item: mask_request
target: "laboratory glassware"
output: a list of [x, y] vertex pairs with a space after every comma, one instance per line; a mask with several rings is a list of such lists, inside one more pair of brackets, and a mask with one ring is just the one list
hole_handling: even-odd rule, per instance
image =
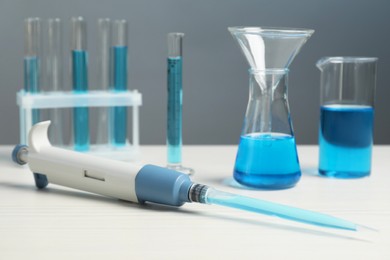
[[[31, 94], [38, 93], [40, 90], [41, 72], [42, 62], [42, 45], [41, 22], [40, 18], [26, 18], [25, 21], [25, 45], [24, 68], [24, 91]], [[39, 110], [33, 108], [32, 113], [32, 120], [31, 125], [32, 125], [40, 121], [40, 115]]]
[[270, 189], [280, 189], [292, 187], [299, 181], [301, 174], [287, 96], [288, 68], [291, 63], [309, 37], [313, 34], [314, 30], [304, 29], [274, 28], [263, 27], [230, 27], [229, 30], [238, 43], [250, 66], [250, 94], [234, 168], [234, 179], [244, 185], [257, 188]]
[[[62, 21], [58, 18], [49, 18], [47, 21], [47, 40], [46, 61], [46, 83], [49, 89], [53, 91], [59, 91], [64, 90], [63, 79], [63, 60], [62, 25]], [[49, 109], [49, 118], [52, 123], [52, 126], [49, 132], [49, 138], [53, 144], [58, 145], [64, 145], [63, 134], [64, 110], [59, 108]]]
[[[128, 54], [128, 26], [126, 20], [115, 20], [113, 23], [113, 29], [112, 58], [113, 59], [112, 64], [112, 89], [117, 92], [122, 92], [127, 90], [127, 86]], [[111, 115], [111, 127], [110, 131], [111, 135], [111, 143], [115, 146], [125, 146], [127, 137], [127, 107], [121, 107], [117, 106], [112, 108]]]
[[[87, 42], [86, 21], [81, 17], [73, 17], [71, 20], [71, 69], [73, 90], [75, 94], [82, 94], [88, 92], [88, 55], [86, 50]], [[74, 149], [80, 151], [85, 151], [89, 150], [90, 141], [89, 130], [89, 112], [87, 107], [77, 107], [73, 109], [73, 127]]]
[[[32, 172], [38, 172], [46, 176], [50, 183], [56, 184], [138, 203], [150, 202], [173, 206], [180, 206], [187, 202], [194, 202], [208, 204], [214, 204], [253, 212], [318, 226], [355, 231], [363, 227], [348, 221], [328, 215], [275, 203], [220, 191], [205, 185], [193, 183], [187, 174], [153, 165], [140, 165], [132, 163], [126, 163], [93, 156], [51, 146], [46, 134], [51, 121], [45, 121], [35, 125], [29, 133], [29, 148], [25, 145], [17, 145], [12, 153], [12, 157], [15, 162], [22, 165], [27, 163]], [[40, 188], [44, 188], [47, 184], [43, 186], [36, 185]]]
[[[98, 86], [100, 90], [108, 91], [110, 87], [111, 72], [110, 63], [111, 57], [110, 53], [111, 39], [111, 20], [108, 18], [99, 18], [98, 21], [98, 37], [97, 41], [98, 47], [97, 63], [98, 67]], [[99, 110], [98, 124], [97, 131], [97, 139], [96, 143], [105, 145], [109, 143], [110, 130], [109, 119], [109, 109], [106, 107], [100, 107]]]
[[[25, 46], [24, 69], [24, 90], [26, 93], [35, 94], [40, 91], [40, 83], [42, 60], [42, 45], [41, 18], [27, 18], [25, 21]], [[33, 125], [40, 121], [40, 113], [39, 109], [31, 109], [31, 122], [26, 123], [28, 129]], [[38, 173], [34, 173], [34, 178], [37, 186], [46, 186], [48, 182], [46, 176]]]
[[168, 90], [167, 111], [167, 167], [187, 174], [193, 174], [195, 170], [182, 166], [182, 104], [183, 100], [182, 77], [182, 65], [183, 59], [182, 48], [184, 33], [168, 33], [168, 59], [167, 63], [168, 68], [167, 89]]
[[320, 174], [331, 177], [344, 178], [356, 178], [370, 175], [373, 139], [374, 101], [376, 82], [377, 57], [324, 57], [317, 62], [317, 66], [321, 72], [320, 93], [320, 101], [321, 105], [320, 112], [319, 141], [320, 154], [319, 159], [319, 170]]

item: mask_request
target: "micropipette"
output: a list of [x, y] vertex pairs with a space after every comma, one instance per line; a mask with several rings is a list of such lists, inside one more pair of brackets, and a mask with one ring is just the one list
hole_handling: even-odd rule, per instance
[[[128, 52], [127, 42], [128, 40], [128, 28], [126, 20], [115, 20], [113, 24], [113, 35], [112, 58], [113, 59], [112, 66], [113, 66], [112, 85], [114, 91], [127, 91], [127, 74]], [[111, 143], [116, 146], [123, 146], [126, 144], [127, 124], [127, 107], [114, 107], [112, 112], [112, 116]]]
[[[71, 20], [71, 37], [72, 79], [73, 91], [78, 94], [85, 93], [88, 89], [88, 76], [86, 42], [86, 21], [81, 17], [73, 17]], [[73, 120], [74, 142], [74, 149], [80, 151], [85, 151], [89, 150], [89, 113], [87, 107], [75, 107], [73, 110]]]
[[167, 81], [168, 87], [167, 128], [167, 147], [168, 151], [167, 162], [167, 168], [175, 170], [188, 174], [192, 174], [194, 173], [193, 169], [181, 166], [182, 158], [181, 159], [182, 151], [182, 79], [182, 45], [184, 33], [168, 33], [168, 77]]
[[[207, 204], [214, 204], [278, 217], [317, 226], [356, 231], [359, 226], [351, 222], [328, 215], [275, 203], [220, 191], [205, 185], [193, 183], [188, 175], [176, 171], [153, 165], [141, 165], [111, 160], [60, 148], [53, 147], [47, 137], [50, 120], [36, 124], [29, 133], [29, 147], [22, 145], [16, 146], [12, 154], [13, 160], [20, 164], [27, 164], [33, 173], [39, 173], [45, 176], [50, 183], [56, 184], [108, 196], [138, 203], [150, 202], [174, 206], [180, 206], [187, 202], [195, 202]], [[45, 187], [36, 182], [38, 188]]]

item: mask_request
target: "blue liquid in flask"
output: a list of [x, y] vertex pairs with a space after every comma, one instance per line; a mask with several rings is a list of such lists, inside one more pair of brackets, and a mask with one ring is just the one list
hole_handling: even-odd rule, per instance
[[345, 105], [330, 105], [321, 107], [319, 140], [320, 150], [320, 161], [319, 170], [321, 174], [328, 176], [342, 178], [354, 178], [367, 176], [370, 174], [373, 137], [373, 127], [374, 109], [369, 106]]
[[256, 133], [241, 136], [235, 165], [234, 174], [235, 180], [244, 185], [251, 187], [267, 189], [282, 189], [292, 187], [299, 181], [301, 174], [294, 136], [280, 133]]

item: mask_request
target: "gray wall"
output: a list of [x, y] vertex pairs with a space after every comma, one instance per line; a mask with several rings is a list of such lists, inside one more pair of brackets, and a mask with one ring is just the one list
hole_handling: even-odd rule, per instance
[[[290, 79], [289, 98], [294, 127], [298, 144], [315, 144], [317, 140], [317, 128], [319, 112], [319, 72], [313, 64], [322, 56], [350, 55], [373, 56], [379, 57], [375, 131], [375, 143], [390, 144], [390, 125], [389, 106], [390, 60], [390, 1], [370, 0], [326, 0], [275, 0], [271, 1], [231, 0], [212, 1], [208, 0], [137, 0], [84, 1], [70, 0], [57, 1], [43, 0], [0, 0], [0, 126], [0, 144], [13, 144], [18, 142], [18, 111], [15, 102], [15, 93], [23, 85], [23, 19], [30, 16], [38, 16], [43, 18], [58, 17], [66, 21], [72, 16], [84, 16], [89, 23], [89, 43], [91, 63], [96, 49], [96, 19], [104, 17], [129, 19], [130, 27], [130, 85], [143, 93], [144, 105], [141, 110], [141, 144], [165, 144], [166, 106], [166, 33], [173, 31], [181, 31], [186, 33], [184, 49], [184, 143], [189, 144], [237, 144], [248, 97], [248, 65], [226, 28], [235, 25], [253, 25], [313, 28], [317, 31], [304, 47], [290, 68]], [[92, 65], [90, 76], [91, 85], [95, 84], [96, 73]], [[66, 49], [69, 41], [65, 40]]]

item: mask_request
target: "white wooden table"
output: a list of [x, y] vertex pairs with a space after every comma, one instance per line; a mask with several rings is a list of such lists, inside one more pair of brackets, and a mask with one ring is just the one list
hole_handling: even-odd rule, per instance
[[[192, 180], [223, 190], [240, 194], [327, 213], [378, 229], [380, 232], [352, 232], [313, 227], [303, 224], [217, 206], [189, 203], [180, 208], [167, 207], [155, 205], [138, 205], [49, 184], [47, 189], [38, 191], [33, 185], [33, 176], [26, 166], [15, 165], [10, 159], [11, 146], [0, 146], [0, 259], [184, 259], [328, 259], [367, 259], [371, 260], [390, 259], [390, 146], [374, 146], [372, 175], [367, 178], [348, 180], [333, 179], [317, 176], [318, 146], [298, 146], [303, 177], [297, 186], [291, 189], [275, 191], [252, 190], [239, 187], [231, 180], [236, 150], [236, 146], [185, 146], [183, 152], [184, 164], [197, 170]], [[166, 151], [164, 146], [142, 146], [143, 161], [161, 165], [165, 164]]]

